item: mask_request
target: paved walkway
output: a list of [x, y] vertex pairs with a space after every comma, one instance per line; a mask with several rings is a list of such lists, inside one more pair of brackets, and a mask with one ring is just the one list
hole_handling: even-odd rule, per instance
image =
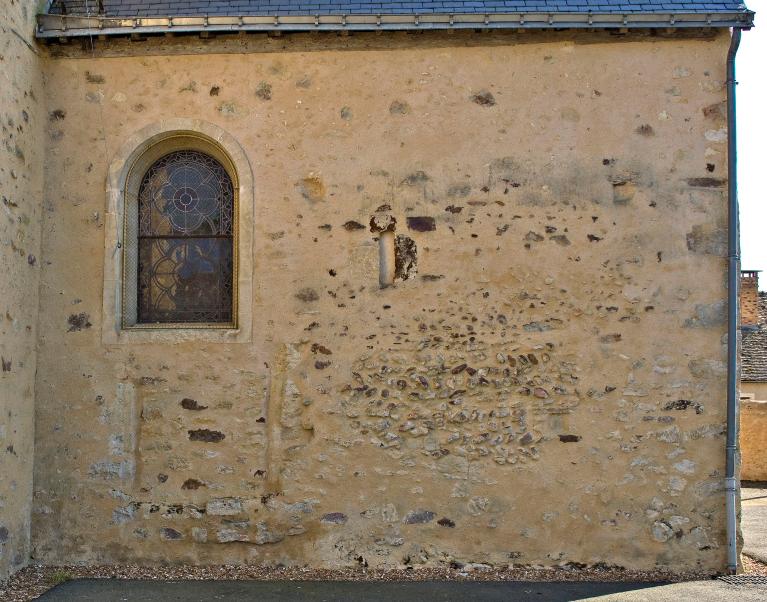
[[410, 582], [403, 583], [337, 582], [193, 581], [167, 582], [100, 580], [75, 580], [59, 585], [38, 599], [45, 602], [208, 602], [220, 600], [231, 602], [273, 601], [330, 602], [393, 602], [403, 600], [416, 600], [420, 602], [454, 601], [467, 602], [561, 602], [579, 600], [626, 602], [655, 601], [660, 602], [690, 600], [697, 602], [717, 602], [729, 600], [740, 602], [764, 602], [767, 598], [767, 586], [734, 586], [716, 580], [675, 584], [631, 583], [598, 583], [570, 582], [562, 583], [496, 582]]
[[742, 488], [741, 493], [742, 509], [741, 526], [743, 533], [744, 541], [743, 554], [767, 564], [767, 487], [760, 483], [758, 487]]

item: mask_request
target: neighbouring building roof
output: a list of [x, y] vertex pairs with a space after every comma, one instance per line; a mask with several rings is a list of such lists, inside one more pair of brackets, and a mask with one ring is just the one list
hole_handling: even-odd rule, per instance
[[767, 382], [767, 292], [759, 292], [758, 304], [759, 320], [756, 329], [742, 331], [741, 370], [741, 380], [748, 382]]
[[736, 27], [747, 28], [753, 26], [753, 13], [741, 2], [730, 0], [696, 2], [684, 0], [402, 0], [391, 2], [376, 0], [49, 0], [46, 10], [39, 17], [38, 37], [67, 37], [81, 35], [125, 35], [130, 27], [133, 35], [169, 32], [184, 33], [196, 32], [345, 30], [349, 31], [484, 28], [488, 29], [565, 28]]

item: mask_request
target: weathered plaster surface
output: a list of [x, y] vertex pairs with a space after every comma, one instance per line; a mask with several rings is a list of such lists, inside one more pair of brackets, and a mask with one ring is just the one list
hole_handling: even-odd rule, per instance
[[[162, 45], [133, 45], [143, 56], [125, 56], [127, 43], [101, 57], [73, 50], [47, 64], [49, 122], [37, 421], [34, 544], [36, 557], [47, 562], [281, 562], [290, 564], [394, 566], [474, 561], [501, 564], [605, 563], [640, 568], [721, 569], [724, 565], [725, 300], [725, 35], [704, 39], [536, 36], [391, 37], [314, 38], [234, 42], [221, 54], [199, 54], [218, 42], [168, 42], [169, 55]], [[106, 176], [116, 149], [137, 130], [174, 118], [201, 119], [236, 137], [252, 164], [255, 189], [252, 227], [254, 248], [251, 343], [165, 342], [150, 344], [103, 344], [101, 329]], [[379, 246], [370, 219], [386, 210], [396, 221], [398, 259], [407, 265], [393, 286], [379, 287]]]
[[44, 122], [41, 63], [33, 41], [35, 1], [7, 0], [3, 4], [0, 16], [0, 126], [2, 142], [0, 149], [0, 563], [0, 580], [27, 562], [29, 554], [32, 482], [34, 407], [34, 387], [36, 363], [35, 345], [40, 265], [40, 216], [42, 200], [42, 146]]

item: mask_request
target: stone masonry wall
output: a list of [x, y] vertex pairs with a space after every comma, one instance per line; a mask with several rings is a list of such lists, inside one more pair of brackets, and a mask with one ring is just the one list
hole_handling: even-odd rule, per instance
[[[725, 81], [726, 33], [696, 37], [531, 33], [515, 35], [323, 36], [117, 43], [104, 49], [55, 48], [46, 69], [49, 101], [33, 532], [35, 557], [46, 562], [242, 562], [324, 566], [385, 566], [477, 562], [496, 564], [603, 563], [637, 568], [720, 569], [725, 565], [724, 512], [726, 165]], [[116, 148], [141, 128], [176, 117], [206, 120], [234, 135], [250, 157], [255, 182], [254, 235], [254, 282], [252, 343], [101, 344], [106, 172]], [[378, 246], [369, 221], [384, 204], [396, 220], [397, 282], [384, 290], [378, 285]]]
[[0, 18], [0, 124], [2, 143], [0, 147], [0, 581], [26, 563], [29, 556], [32, 483], [34, 408], [38, 294], [40, 266], [40, 218], [42, 199], [42, 149], [44, 120], [41, 60], [33, 38], [36, 3], [25, 0], [5, 0]]

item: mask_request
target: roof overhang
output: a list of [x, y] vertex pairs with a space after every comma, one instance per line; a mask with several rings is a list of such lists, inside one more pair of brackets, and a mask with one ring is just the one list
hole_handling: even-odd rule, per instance
[[38, 15], [37, 37], [42, 39], [93, 36], [119, 36], [175, 33], [179, 34], [256, 32], [299, 32], [328, 31], [332, 32], [460, 30], [465, 29], [505, 29], [509, 30], [532, 29], [606, 29], [691, 28], [749, 28], [753, 26], [754, 12], [740, 12], [686, 13], [555, 13], [425, 14], [337, 15], [277, 16], [196, 16], [117, 18], [98, 16], [56, 15], [44, 14]]

